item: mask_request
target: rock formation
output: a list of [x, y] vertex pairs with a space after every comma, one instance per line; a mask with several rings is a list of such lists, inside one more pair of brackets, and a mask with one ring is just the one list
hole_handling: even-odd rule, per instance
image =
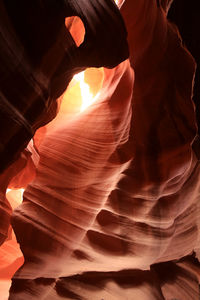
[[[2, 180], [0, 214], [3, 223], [0, 227], [0, 245], [5, 239], [8, 228], [10, 213], [10, 209], [5, 197], [5, 191], [11, 178], [23, 167], [20, 156], [37, 129], [51, 120], [56, 114], [57, 105], [56, 100], [64, 91], [75, 73], [90, 66], [103, 66], [112, 67], [128, 57], [128, 47], [126, 39], [127, 33], [121, 16], [115, 4], [110, 1], [72, 1], [36, 1], [32, 4], [24, 0], [17, 1], [2, 1], [0, 5], [0, 63], [1, 67], [0, 86], [0, 125], [1, 129], [0, 136], [0, 170], [2, 178], [7, 178]], [[82, 44], [78, 48], [65, 24], [65, 18], [71, 16], [77, 16], [83, 21], [85, 28], [85, 38]], [[13, 163], [11, 170], [7, 168]], [[95, 11], [99, 14], [94, 18]], [[111, 33], [113, 40], [109, 39]]]
[[[167, 20], [167, 12], [171, 1], [135, 0], [126, 0], [120, 9], [127, 27], [130, 58], [112, 69], [104, 68], [101, 86], [96, 95], [95, 101], [86, 109], [69, 118], [62, 106], [55, 120], [38, 131], [27, 151], [31, 153], [23, 170], [11, 179], [12, 186], [22, 187], [24, 179], [26, 186], [28, 177], [26, 172], [32, 168], [31, 174], [35, 173], [34, 178], [28, 178], [29, 184], [25, 190], [22, 204], [15, 209], [12, 218], [12, 225], [24, 256], [24, 263], [13, 276], [9, 300], [39, 299], [56, 300], [62, 299], [157, 300], [198, 300], [200, 275], [199, 256], [199, 215], [200, 165], [193, 147], [197, 132], [194, 107], [192, 97], [195, 69], [195, 60], [183, 45], [177, 28]], [[5, 194], [8, 179], [3, 186]], [[3, 179], [7, 178], [4, 172]]]

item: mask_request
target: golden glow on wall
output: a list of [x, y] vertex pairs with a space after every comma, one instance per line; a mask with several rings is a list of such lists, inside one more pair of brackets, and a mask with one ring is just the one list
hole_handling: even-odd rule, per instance
[[59, 114], [61, 114], [67, 118], [72, 117], [78, 113], [82, 112], [95, 102], [98, 98], [100, 90], [102, 86], [104, 75], [103, 68], [88, 68], [83, 72], [76, 74], [73, 78], [70, 84], [64, 94], [59, 111]]
[[6, 194], [6, 196], [10, 203], [12, 207], [12, 209], [14, 209], [19, 205], [22, 203], [24, 190], [23, 188], [19, 189], [7, 189]]
[[76, 80], [79, 84], [80, 89], [81, 93], [81, 104], [80, 111], [83, 111], [93, 103], [95, 102], [95, 101], [98, 97], [99, 93], [98, 93], [95, 95], [92, 93], [90, 88], [89, 84], [85, 82], [85, 72], [80, 72], [82, 73], [79, 73], [74, 76], [74, 80]]

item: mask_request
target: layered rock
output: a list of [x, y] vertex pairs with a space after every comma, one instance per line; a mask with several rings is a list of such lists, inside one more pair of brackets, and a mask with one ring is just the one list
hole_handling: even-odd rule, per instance
[[[83, 1], [36, 1], [32, 4], [23, 0], [17, 1], [2, 1], [0, 5], [0, 63], [1, 67], [0, 74], [0, 169], [2, 181], [1, 193], [0, 214], [2, 222], [0, 226], [0, 244], [4, 241], [7, 235], [11, 210], [6, 199], [5, 193], [10, 181], [26, 164], [21, 156], [26, 156], [30, 152], [25, 149], [38, 128], [53, 119], [57, 112], [57, 100], [64, 92], [75, 73], [89, 66], [102, 66], [112, 67], [128, 57], [128, 48], [126, 38], [126, 30], [119, 11], [114, 3], [105, 1]], [[65, 18], [71, 16], [77, 16], [82, 19], [85, 27], [85, 37], [79, 48], [70, 33], [70, 23], [65, 22]], [[108, 37], [113, 36], [115, 46]], [[96, 10], [100, 11], [98, 16], [94, 18]], [[86, 51], [92, 55], [86, 57]], [[112, 56], [108, 53], [113, 52]]]
[[25, 259], [23, 266], [15, 273], [10, 293], [10, 299], [86, 299], [166, 299], [197, 300], [199, 296], [199, 261], [192, 256], [193, 251], [199, 251], [199, 163], [192, 147], [197, 131], [193, 104], [191, 100], [195, 67], [195, 62], [189, 53], [183, 46], [177, 28], [168, 22], [166, 16], [169, 1], [140, 0], [136, 1], [126, 0], [121, 9], [126, 23], [130, 52], [130, 61], [125, 61], [112, 70], [104, 69], [103, 85], [96, 101], [85, 111], [77, 115], [68, 122], [63, 116], [57, 119], [52, 126], [46, 128], [46, 134], [38, 148], [40, 158], [35, 178], [26, 189], [23, 202], [13, 213], [12, 224]]

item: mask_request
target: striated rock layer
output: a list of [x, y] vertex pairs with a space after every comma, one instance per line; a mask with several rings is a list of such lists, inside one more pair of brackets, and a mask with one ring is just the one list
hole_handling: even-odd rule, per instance
[[96, 101], [86, 110], [68, 121], [63, 116], [57, 119], [52, 127], [48, 127], [38, 150], [40, 157], [35, 177], [25, 190], [23, 202], [13, 213], [12, 224], [25, 259], [24, 264], [14, 275], [9, 299], [78, 299], [166, 299], [197, 300], [199, 296], [199, 280], [200, 272], [199, 263], [192, 253], [199, 250], [199, 170], [200, 166], [192, 147], [197, 131], [193, 104], [191, 100], [195, 63], [188, 51], [183, 47], [176, 27], [167, 22], [166, 15], [169, 1], [135, 0], [126, 0], [121, 9], [127, 26], [130, 51], [130, 59], [122, 63], [112, 70], [104, 69], [103, 85]]
[[[1, 191], [0, 214], [2, 222], [0, 226], [0, 245], [5, 240], [8, 230], [11, 210], [5, 196], [5, 192], [12, 177], [21, 171], [26, 163], [26, 158], [31, 155], [30, 151], [24, 150], [37, 129], [51, 120], [56, 114], [57, 106], [56, 99], [62, 95], [75, 73], [90, 66], [100, 66], [113, 67], [128, 57], [127, 33], [121, 16], [116, 6], [113, 2], [93, 0], [81, 1], [35, 1], [31, 4], [24, 0], [17, 1], [13, 0], [0, 2], [0, 125], [0, 161]], [[69, 31], [74, 19], [65, 22], [65, 18], [71, 16], [78, 16], [85, 26], [85, 37], [79, 48]], [[86, 52], [90, 52], [90, 56], [86, 56]], [[111, 42], [110, 35], [114, 38]]]
[[[5, 128], [0, 134], [0, 171], [5, 170], [11, 162], [15, 160], [34, 134], [36, 129], [52, 118], [50, 108], [53, 101], [63, 93], [72, 77], [77, 71], [90, 66], [100, 66], [113, 67], [128, 57], [128, 49], [126, 39], [126, 32], [123, 21], [115, 4], [111, 1], [88, 0], [84, 1], [66, 1], [62, 0], [56, 1], [37, 0], [31, 4], [24, 0], [9, 0], [0, 2], [0, 29], [1, 37], [0, 41], [1, 51], [0, 56], [1, 70], [0, 91], [1, 119], [1, 128]], [[82, 44], [78, 48], [65, 24], [65, 18], [71, 16], [79, 16], [85, 25], [85, 38]], [[92, 54], [86, 56], [86, 52]], [[110, 34], [113, 39], [111, 43]], [[113, 54], [109, 55], [112, 50]]]

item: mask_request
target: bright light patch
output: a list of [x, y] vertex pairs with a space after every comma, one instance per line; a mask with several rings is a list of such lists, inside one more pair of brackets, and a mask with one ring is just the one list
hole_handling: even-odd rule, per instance
[[84, 77], [84, 71], [75, 75], [73, 78], [74, 79], [79, 83], [81, 92], [82, 103], [80, 109], [80, 111], [83, 111], [93, 103], [95, 102], [99, 94], [98, 93], [95, 97], [90, 91], [90, 86], [85, 82]]
[[14, 209], [18, 207], [22, 202], [23, 201], [23, 197], [24, 189], [22, 188], [20, 189], [7, 189], [6, 192], [6, 196], [12, 207], [12, 209]]
[[48, 127], [53, 126], [54, 121], [60, 119], [69, 119], [74, 117], [78, 114], [82, 112], [92, 104], [98, 99], [102, 90], [104, 78], [104, 68], [88, 68], [83, 72], [79, 73], [74, 76], [64, 94], [61, 100], [59, 111], [56, 118], [51, 122], [47, 125]]

